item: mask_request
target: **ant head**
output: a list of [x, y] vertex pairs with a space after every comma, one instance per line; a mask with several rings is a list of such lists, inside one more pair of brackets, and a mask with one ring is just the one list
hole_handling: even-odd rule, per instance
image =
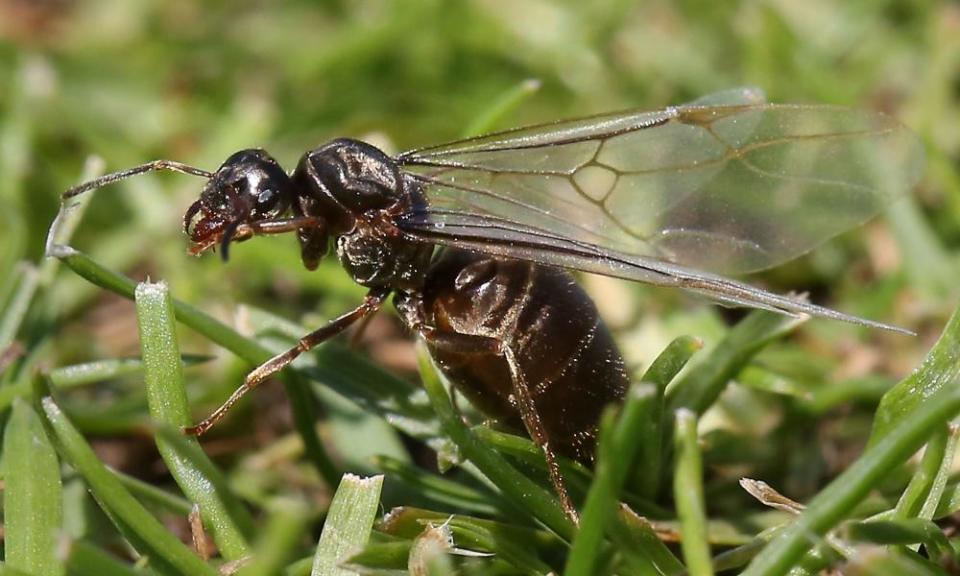
[[193, 252], [200, 252], [220, 241], [226, 258], [226, 248], [241, 225], [277, 218], [289, 209], [294, 195], [290, 178], [273, 158], [261, 149], [249, 149], [237, 152], [230, 156], [209, 179], [199, 198], [187, 211], [184, 218], [184, 230], [195, 244]]

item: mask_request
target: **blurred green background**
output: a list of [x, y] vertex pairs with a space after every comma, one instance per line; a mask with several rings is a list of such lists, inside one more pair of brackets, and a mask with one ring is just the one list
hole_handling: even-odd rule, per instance
[[[816, 302], [917, 330], [921, 337], [911, 339], [823, 321], [810, 322], [791, 342], [769, 349], [762, 358], [770, 371], [754, 372], [756, 386], [815, 386], [842, 380], [850, 386], [824, 386], [805, 414], [831, 411], [851, 398], [874, 402], [886, 387], [914, 367], [957, 302], [960, 234], [960, 8], [956, 3], [914, 0], [830, 2], [826, 0], [593, 2], [534, 0], [287, 1], [0, 0], [0, 302], [9, 307], [19, 286], [43, 260], [45, 235], [63, 190], [78, 181], [86, 158], [97, 154], [111, 171], [157, 158], [172, 158], [212, 170], [237, 148], [264, 147], [290, 169], [303, 152], [340, 135], [366, 139], [393, 152], [460, 137], [482, 123], [498, 128], [626, 108], [658, 108], [736, 86], [759, 85], [773, 102], [832, 103], [881, 110], [896, 116], [918, 133], [928, 149], [926, 176], [914, 194], [880, 219], [788, 265], [754, 279], [777, 291], [809, 291]], [[293, 238], [264, 239], [236, 247], [227, 266], [214, 257], [188, 258], [180, 218], [203, 184], [185, 175], [143, 177], [99, 191], [73, 244], [106, 264], [140, 279], [166, 279], [175, 295], [245, 329], [244, 303], [261, 307], [310, 327], [356, 303], [363, 293], [330, 261], [313, 274], [302, 270]], [[62, 270], [44, 283], [23, 321], [1, 333], [4, 347], [16, 339], [37, 367], [138, 353], [133, 304], [107, 295]], [[593, 278], [585, 281], [617, 332], [626, 356], [639, 368], [679, 334], [694, 334], [715, 342], [733, 313], [663, 290]], [[864, 436], [871, 412], [842, 408], [843, 431], [830, 430], [836, 462], [807, 446], [796, 456], [824, 464], [792, 477], [791, 496], [802, 496]], [[375, 360], [402, 374], [413, 370], [413, 352], [387, 315], [372, 326], [364, 345]], [[226, 356], [188, 375], [209, 403], [221, 398], [241, 379], [246, 366]], [[759, 439], [776, 424], [766, 400], [733, 395], [727, 409]], [[721, 466], [744, 448], [718, 437], [714, 457]], [[86, 427], [105, 434], [127, 431], [125, 422], [90, 419]], [[217, 354], [208, 343], [185, 333], [184, 351]], [[783, 449], [757, 443], [757, 456]], [[805, 419], [794, 442], [808, 441]]]

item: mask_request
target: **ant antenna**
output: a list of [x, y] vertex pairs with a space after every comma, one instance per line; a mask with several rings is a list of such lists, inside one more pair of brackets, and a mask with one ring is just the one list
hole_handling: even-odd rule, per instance
[[130, 177], [154, 171], [168, 170], [185, 174], [203, 177], [209, 180], [213, 175], [213, 173], [182, 163], [170, 160], [160, 159], [141, 165], [108, 174], [72, 187], [62, 194], [61, 199], [66, 200], [87, 192]]

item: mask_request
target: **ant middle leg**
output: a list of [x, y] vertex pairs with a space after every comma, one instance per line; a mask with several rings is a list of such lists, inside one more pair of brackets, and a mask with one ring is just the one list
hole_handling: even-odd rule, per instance
[[269, 359], [249, 373], [243, 382], [224, 403], [206, 418], [195, 425], [183, 428], [184, 433], [191, 435], [200, 435], [206, 432], [223, 418], [237, 401], [262, 382], [294, 361], [298, 356], [340, 333], [359, 320], [376, 312], [382, 305], [390, 291], [386, 289], [371, 289], [358, 308], [344, 314], [318, 329], [302, 337], [294, 347]]

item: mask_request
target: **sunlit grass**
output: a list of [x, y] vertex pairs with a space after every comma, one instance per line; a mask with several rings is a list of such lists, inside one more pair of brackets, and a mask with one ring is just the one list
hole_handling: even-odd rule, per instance
[[[432, 574], [708, 574], [811, 574], [845, 565], [856, 574], [937, 574], [957, 557], [958, 541], [946, 524], [960, 506], [960, 480], [953, 471], [960, 331], [956, 316], [960, 212], [955, 65], [960, 52], [959, 12], [945, 3], [796, 3], [471, 1], [220, 3], [93, 0], [63, 8], [40, 2], [28, 12], [0, 5], [0, 301], [0, 419], [3, 423], [4, 574], [212, 574], [224, 567], [249, 573], [332, 574], [334, 565], [381, 575], [429, 565]], [[444, 383], [387, 312], [372, 326], [359, 351], [333, 341], [282, 375], [284, 388], [267, 383], [198, 445], [176, 429], [205, 415], [241, 381], [246, 371], [321, 322], [356, 304], [363, 294], [332, 260], [306, 272], [291, 237], [237, 244], [230, 261], [186, 257], [180, 217], [203, 183], [188, 176], [149, 176], [101, 191], [60, 226], [48, 260], [46, 238], [62, 190], [104, 166], [86, 160], [97, 154], [110, 171], [163, 156], [211, 169], [236, 149], [262, 145], [292, 169], [301, 153], [336, 136], [363, 137], [393, 152], [502, 127], [630, 107], [655, 108], [744, 84], [763, 87], [771, 101], [834, 103], [887, 111], [917, 131], [927, 147], [928, 167], [919, 190], [889, 214], [789, 265], [750, 279], [778, 291], [809, 291], [815, 302], [918, 330], [914, 339], [823, 321], [797, 322], [763, 313], [729, 313], [675, 293], [632, 284], [587, 283], [610, 316], [638, 386], [627, 409], [606, 419], [596, 475], [569, 461], [561, 463], [583, 517], [579, 530], [563, 515], [549, 486], [542, 459], [531, 443], [453, 413]], [[782, 495], [809, 505], [802, 514], [763, 506], [739, 487], [741, 476], [763, 480]], [[197, 503], [216, 554], [204, 560], [192, 547], [188, 512]]]

